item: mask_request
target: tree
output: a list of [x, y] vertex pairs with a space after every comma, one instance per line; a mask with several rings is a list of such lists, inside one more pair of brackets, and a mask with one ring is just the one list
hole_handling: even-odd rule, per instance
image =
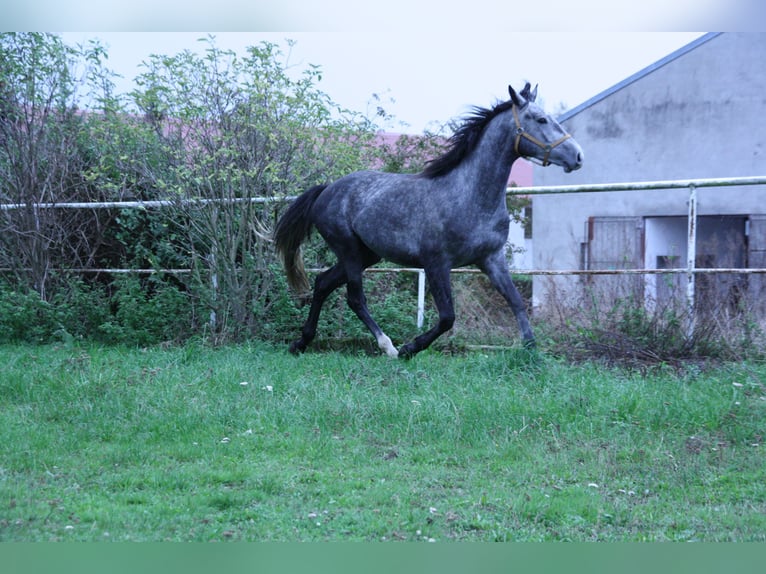
[[100, 71], [103, 52], [97, 44], [83, 50], [65, 46], [57, 36], [37, 33], [2, 33], [0, 37], [0, 203], [14, 205], [0, 214], [0, 266], [13, 273], [21, 284], [30, 285], [43, 299], [47, 298], [52, 268], [86, 263], [93, 257], [100, 227], [88, 214], [41, 209], [42, 204], [92, 199], [93, 188], [84, 176], [87, 171], [87, 146], [92, 145], [92, 139], [87, 137], [87, 118], [79, 108], [78, 87], [88, 84], [76, 75], [80, 70], [91, 79], [109, 77]]
[[273, 250], [266, 237], [276, 215], [274, 204], [255, 202], [254, 198], [279, 198], [300, 193], [303, 189], [368, 165], [368, 146], [375, 134], [371, 123], [360, 115], [337, 108], [317, 86], [322, 74], [317, 66], [309, 66], [295, 77], [278, 45], [266, 42], [248, 48], [244, 56], [218, 48], [210, 36], [203, 55], [188, 50], [173, 56], [152, 56], [139, 77], [133, 99], [161, 143], [165, 169], [155, 174], [154, 184], [159, 195], [177, 201], [169, 217], [183, 232], [183, 239], [175, 245], [194, 269], [194, 291], [210, 308], [217, 330], [256, 332], [274, 300], [275, 276]]

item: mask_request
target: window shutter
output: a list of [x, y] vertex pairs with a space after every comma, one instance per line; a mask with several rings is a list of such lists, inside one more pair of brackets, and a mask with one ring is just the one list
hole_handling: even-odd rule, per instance
[[639, 217], [590, 217], [588, 224], [588, 269], [601, 270], [635, 269], [643, 267], [643, 219]]

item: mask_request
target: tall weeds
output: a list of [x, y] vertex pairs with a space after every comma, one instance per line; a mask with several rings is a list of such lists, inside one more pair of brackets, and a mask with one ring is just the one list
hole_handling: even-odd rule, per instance
[[[639, 290], [617, 285], [617, 279], [610, 277], [610, 282], [600, 285], [601, 289], [586, 288], [575, 298], [564, 294], [554, 286], [550, 288], [545, 310], [538, 311], [536, 317], [552, 350], [573, 360], [602, 359], [612, 363], [643, 365], [667, 363], [676, 364], [683, 361], [708, 359], [719, 360], [737, 360], [763, 357], [764, 324], [755, 307], [742, 298], [734, 308], [729, 301], [705, 297], [698, 300], [693, 310], [688, 308], [683, 294], [677, 289], [661, 301], [649, 298]], [[619, 279], [635, 280], [632, 276]]]

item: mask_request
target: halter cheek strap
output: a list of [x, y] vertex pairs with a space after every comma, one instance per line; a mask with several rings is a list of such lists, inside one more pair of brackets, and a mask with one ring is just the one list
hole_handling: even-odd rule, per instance
[[[541, 141], [530, 134], [522, 127], [518, 115], [518, 109], [516, 105], [512, 105], [512, 111], [516, 127], [516, 132], [514, 146], [514, 150], [518, 157], [520, 156], [519, 147], [522, 136], [544, 150], [545, 154], [541, 165], [546, 166], [550, 165], [549, 158], [551, 150], [572, 136], [568, 133], [563, 136], [551, 144], [547, 144]], [[530, 160], [533, 158], [525, 158]]]

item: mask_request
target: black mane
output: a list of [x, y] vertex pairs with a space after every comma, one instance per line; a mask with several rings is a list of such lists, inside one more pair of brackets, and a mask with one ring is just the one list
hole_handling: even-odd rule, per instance
[[509, 110], [514, 103], [510, 100], [499, 103], [490, 109], [475, 107], [472, 112], [450, 138], [448, 142], [449, 148], [444, 154], [428, 162], [420, 175], [431, 179], [447, 174], [460, 164], [476, 147], [483, 131], [490, 121], [499, 114]]

